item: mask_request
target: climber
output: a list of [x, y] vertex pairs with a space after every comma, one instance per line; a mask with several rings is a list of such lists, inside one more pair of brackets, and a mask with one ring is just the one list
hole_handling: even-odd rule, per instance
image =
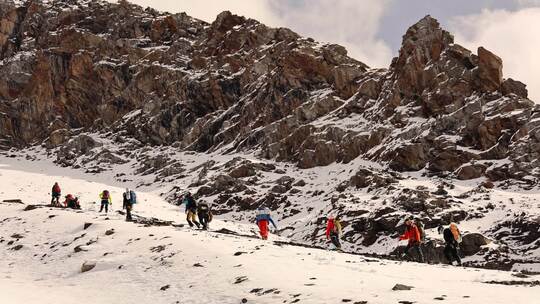
[[199, 229], [200, 227], [200, 223], [196, 220], [197, 212], [197, 204], [195, 200], [190, 192], [187, 192], [184, 197], [182, 201], [182, 203], [186, 205], [185, 210], [185, 211], [187, 215], [187, 221], [190, 227], [193, 227], [195, 224]]
[[269, 222], [273, 225], [276, 230], [278, 228], [277, 227], [275, 223], [271, 217], [269, 209], [263, 206], [262, 206], [258, 208], [256, 218], [256, 224], [258, 225], [260, 234], [263, 240], [267, 240], [269, 231], [268, 226]]
[[73, 196], [72, 194], [68, 194], [65, 198], [64, 205], [64, 207], [74, 209], [81, 209], [80, 205], [78, 201], [78, 198]]
[[132, 221], [132, 217], [131, 212], [133, 208], [133, 205], [137, 203], [136, 197], [136, 193], [128, 188], [126, 188], [126, 190], [123, 194], [123, 207], [126, 211], [126, 221]]
[[200, 202], [198, 205], [197, 212], [200, 224], [202, 225], [202, 229], [207, 230], [210, 222], [211, 222], [213, 217], [212, 213], [211, 208], [206, 202]]
[[[445, 241], [444, 255], [452, 266], [454, 260], [457, 262], [458, 266], [462, 266], [461, 260], [458, 253], [458, 242], [455, 237], [450, 227], [444, 228], [441, 224], [438, 228], [439, 234], [443, 234], [443, 237]], [[454, 224], [456, 223], [451, 223], [456, 226], [456, 230], [458, 226]]]
[[99, 212], [102, 212], [105, 207], [105, 212], [108, 213], [108, 206], [111, 205], [112, 207], [112, 198], [109, 191], [107, 190], [103, 190], [103, 191], [99, 196], [99, 197], [101, 200], [101, 206]]
[[336, 250], [341, 251], [341, 249], [340, 238], [342, 234], [342, 230], [341, 223], [338, 216], [329, 215], [328, 218], [327, 222], [326, 235], [327, 240], [330, 240], [332, 243], [336, 248]]
[[415, 251], [419, 258], [419, 262], [423, 263], [424, 259], [422, 250], [420, 246], [421, 244], [421, 236], [419, 230], [413, 221], [413, 219], [408, 219], [405, 221], [406, 229], [404, 234], [400, 236], [399, 240], [408, 240], [408, 244], [405, 249], [404, 254], [410, 257], [409, 253], [410, 249]]
[[52, 196], [51, 202], [51, 206], [60, 206], [60, 202], [59, 201], [61, 194], [61, 189], [58, 183], [59, 182], [55, 182], [52, 188], [51, 194]]

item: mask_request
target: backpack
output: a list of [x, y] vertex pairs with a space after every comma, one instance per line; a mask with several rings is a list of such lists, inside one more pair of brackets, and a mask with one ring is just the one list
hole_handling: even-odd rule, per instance
[[55, 184], [53, 187], [53, 192], [55, 193], [59, 193], [61, 192], [60, 188], [58, 184]]
[[457, 243], [461, 243], [462, 241], [462, 237], [461, 233], [458, 228], [456, 224], [452, 222], [449, 227], [449, 228], [453, 235]]
[[137, 203], [136, 194], [133, 190], [130, 190], [129, 193], [129, 198], [128, 198], [132, 204], [136, 204]]
[[426, 237], [425, 228], [424, 230], [424, 225], [420, 220], [416, 220], [415, 223], [419, 231], [420, 235], [420, 242], [425, 242]]
[[104, 190], [102, 195], [102, 199], [107, 200], [105, 199], [109, 199], [109, 192], [108, 190]]

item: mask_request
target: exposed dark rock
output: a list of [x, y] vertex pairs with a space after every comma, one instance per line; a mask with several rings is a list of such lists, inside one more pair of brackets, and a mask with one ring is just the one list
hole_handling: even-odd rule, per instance
[[96, 262], [91, 262], [87, 261], [83, 263], [81, 267], [81, 273], [87, 272], [95, 268], [97, 264]]
[[28, 205], [22, 210], [25, 211], [29, 211], [34, 210], [38, 208], [38, 206], [34, 205]]
[[402, 284], [397, 284], [391, 289], [394, 291], [401, 291], [412, 290], [414, 287]]
[[480, 251], [482, 246], [489, 244], [491, 241], [482, 235], [478, 233], [469, 233], [471, 234], [467, 234], [462, 237], [462, 243], [460, 244], [460, 248], [464, 255], [473, 255]]
[[19, 244], [11, 248], [11, 250], [16, 251], [17, 251], [23, 248], [24, 246], [21, 244]]

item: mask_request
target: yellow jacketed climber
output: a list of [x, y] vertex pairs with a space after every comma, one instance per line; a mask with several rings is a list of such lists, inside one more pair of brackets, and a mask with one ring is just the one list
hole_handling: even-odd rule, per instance
[[109, 204], [113, 205], [112, 204], [112, 198], [110, 194], [111, 193], [107, 191], [103, 191], [103, 192], [99, 194], [99, 198], [102, 200], [108, 200]]

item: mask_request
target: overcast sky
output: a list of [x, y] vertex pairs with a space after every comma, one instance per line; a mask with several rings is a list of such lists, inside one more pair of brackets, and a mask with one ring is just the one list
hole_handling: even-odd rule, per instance
[[351, 56], [373, 67], [387, 67], [399, 48], [402, 36], [408, 27], [427, 14], [437, 18], [456, 38], [456, 42], [474, 50], [479, 46], [484, 46], [503, 58], [505, 78], [510, 77], [525, 82], [528, 86], [530, 98], [540, 103], [540, 77], [536, 75], [540, 68], [540, 0], [339, 0], [131, 0], [131, 2], [144, 6], [150, 6], [159, 10], [173, 12], [185, 12], [190, 15], [209, 22], [213, 21], [218, 13], [224, 10], [256, 19], [268, 25], [289, 27], [300, 34], [311, 37], [319, 41], [338, 43], [346, 46]]

